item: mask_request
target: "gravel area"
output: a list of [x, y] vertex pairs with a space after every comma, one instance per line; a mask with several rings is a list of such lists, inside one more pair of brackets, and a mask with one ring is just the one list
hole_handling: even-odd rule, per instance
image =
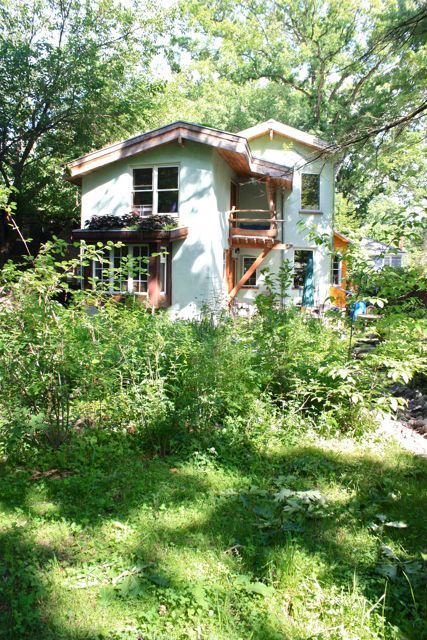
[[416, 455], [419, 455], [427, 458], [427, 438], [426, 438], [411, 427], [406, 425], [399, 421], [394, 420], [390, 417], [385, 417], [381, 422], [379, 431], [394, 438], [402, 447]]

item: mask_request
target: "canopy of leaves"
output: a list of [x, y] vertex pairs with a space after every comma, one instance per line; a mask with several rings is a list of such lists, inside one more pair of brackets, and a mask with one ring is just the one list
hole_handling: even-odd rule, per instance
[[47, 226], [50, 231], [63, 228], [65, 219], [76, 214], [75, 189], [62, 180], [62, 162], [107, 143], [145, 126], [145, 114], [155, 89], [148, 72], [150, 62], [156, 50], [154, 42], [158, 21], [155, 10], [146, 3], [138, 9], [125, 8], [113, 0], [81, 3], [75, 0], [19, 0], [3, 3], [0, 9], [0, 174], [5, 186], [15, 188], [14, 198], [17, 202], [17, 218], [21, 224], [35, 223], [38, 230]]

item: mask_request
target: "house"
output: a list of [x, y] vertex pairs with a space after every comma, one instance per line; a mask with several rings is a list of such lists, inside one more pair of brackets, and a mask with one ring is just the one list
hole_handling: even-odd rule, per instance
[[403, 251], [403, 239], [401, 239], [399, 248], [396, 249], [385, 243], [369, 238], [361, 238], [360, 246], [365, 256], [373, 263], [375, 270], [380, 270], [387, 266], [398, 268], [402, 267], [404, 261], [405, 251]]
[[331, 302], [333, 306], [342, 307], [346, 307], [346, 294], [349, 284], [347, 280], [347, 262], [345, 259], [345, 255], [349, 248], [350, 240], [334, 229], [333, 236], [333, 247], [334, 251], [332, 259], [332, 268], [331, 279], [330, 296]]
[[[173, 314], [183, 317], [196, 317], [204, 306], [217, 307], [232, 304], [252, 305], [259, 292], [265, 290], [263, 269], [277, 272], [284, 260], [289, 260], [294, 268], [294, 279], [290, 294], [296, 303], [317, 306], [328, 300], [331, 281], [331, 247], [316, 244], [298, 222], [303, 221], [317, 234], [330, 237], [332, 245], [335, 171], [333, 146], [309, 134], [273, 120], [269, 120], [236, 134], [182, 121], [178, 121], [90, 153], [69, 163], [67, 180], [81, 187], [81, 228], [73, 231], [73, 238], [87, 243], [121, 241], [124, 247], [110, 249], [108, 265], [95, 262], [85, 275], [85, 286], [93, 286], [93, 281], [102, 280], [114, 295], [135, 294], [154, 307], [168, 307]], [[148, 272], [115, 278], [113, 268], [124, 256], [135, 261], [149, 261]], [[101, 227], [107, 215], [110, 224]]]

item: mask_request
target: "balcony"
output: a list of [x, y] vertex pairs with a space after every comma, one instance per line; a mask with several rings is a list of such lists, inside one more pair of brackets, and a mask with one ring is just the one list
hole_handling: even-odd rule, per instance
[[277, 223], [281, 221], [277, 219], [275, 210], [255, 209], [237, 209], [233, 207], [229, 214], [229, 243], [231, 247], [266, 247], [275, 244], [278, 233], [278, 227]]

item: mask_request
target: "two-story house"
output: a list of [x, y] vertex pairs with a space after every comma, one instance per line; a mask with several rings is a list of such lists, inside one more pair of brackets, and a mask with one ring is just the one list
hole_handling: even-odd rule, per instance
[[[204, 305], [215, 306], [237, 303], [252, 304], [264, 286], [262, 270], [267, 267], [276, 273], [284, 260], [289, 260], [294, 268], [293, 284], [290, 293], [296, 302], [309, 306], [321, 305], [328, 300], [331, 281], [331, 261], [334, 197], [334, 147], [309, 134], [273, 120], [269, 120], [237, 134], [181, 121], [173, 123], [90, 153], [71, 162], [68, 167], [70, 181], [81, 186], [81, 228], [73, 231], [73, 237], [88, 242], [122, 241], [123, 247], [111, 248], [107, 265], [94, 262], [86, 279], [87, 284], [103, 278], [112, 294], [136, 294], [155, 307], [165, 306], [181, 317], [196, 317]], [[113, 275], [114, 267], [125, 254], [135, 260], [149, 261], [148, 271], [118, 278]], [[117, 216], [117, 227], [101, 228], [97, 216]], [[123, 228], [122, 217], [134, 212], [135, 219], [150, 223]], [[310, 227], [317, 235], [331, 238], [330, 246], [316, 243], [303, 227]], [[96, 229], [91, 228], [90, 219], [97, 219]]]

